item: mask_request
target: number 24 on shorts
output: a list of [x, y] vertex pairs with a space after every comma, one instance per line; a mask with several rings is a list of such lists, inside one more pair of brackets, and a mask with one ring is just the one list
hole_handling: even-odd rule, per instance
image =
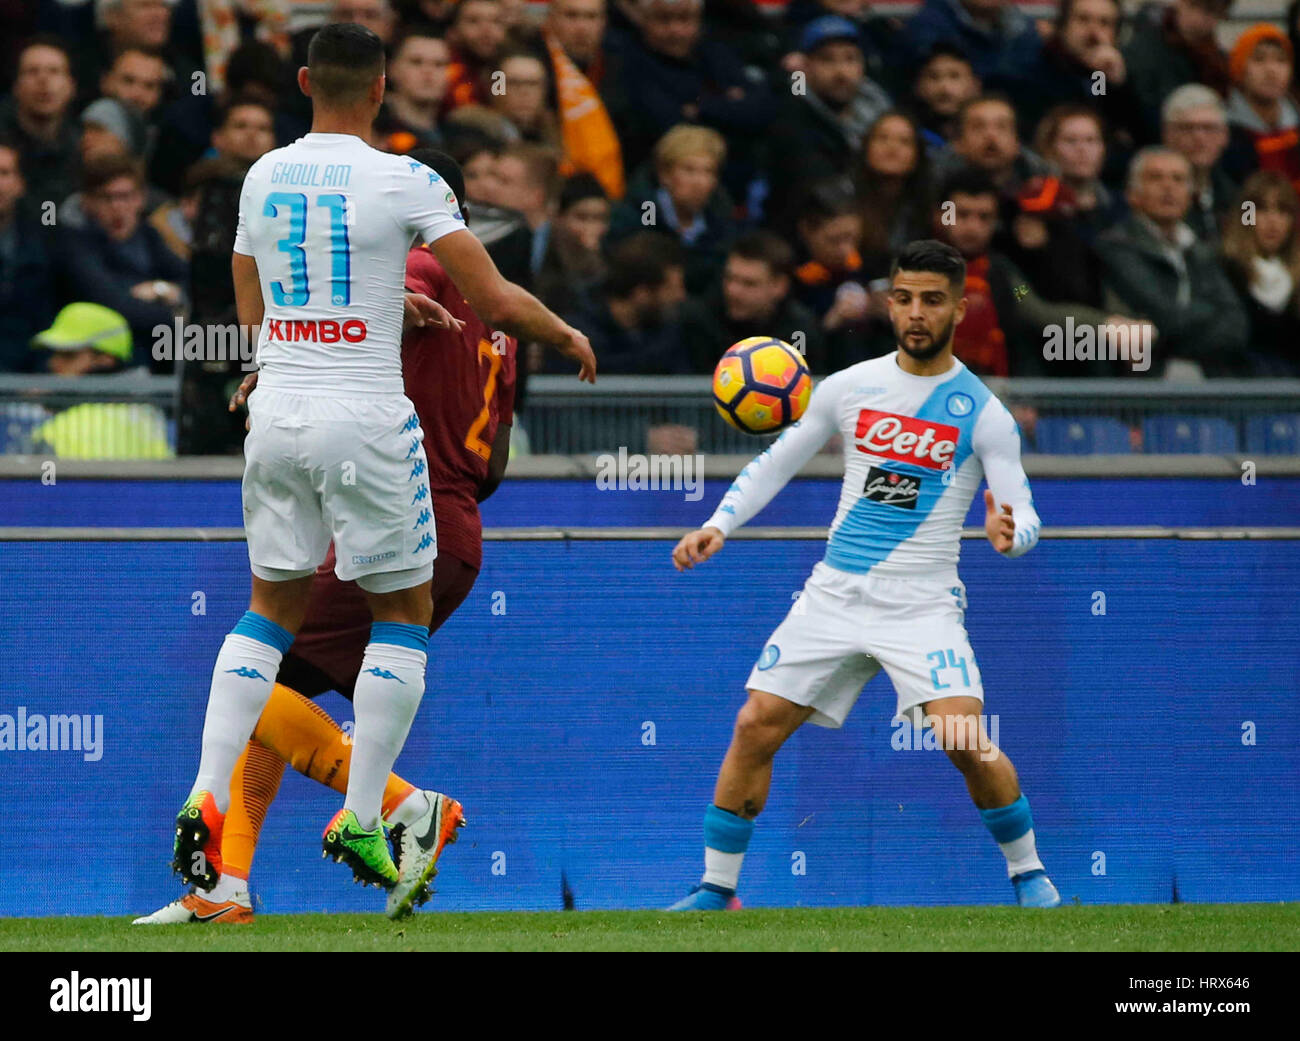
[[940, 682], [939, 671], [947, 669], [960, 669], [962, 678], [962, 685], [970, 688], [970, 678], [966, 658], [957, 656], [954, 649], [942, 649], [931, 652], [926, 655], [926, 660], [937, 663], [930, 669], [931, 679], [935, 690], [948, 689], [953, 685], [949, 682]]

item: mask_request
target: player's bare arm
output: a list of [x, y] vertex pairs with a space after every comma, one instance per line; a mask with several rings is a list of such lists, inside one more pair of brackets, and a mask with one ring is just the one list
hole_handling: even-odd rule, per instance
[[986, 507], [985, 530], [990, 543], [1000, 553], [1004, 553], [1011, 548], [1014, 543], [1015, 528], [1012, 505], [1005, 503], [1001, 504], [1000, 513], [993, 492], [987, 489], [984, 492], [984, 502]]
[[674, 549], [672, 555], [674, 565], [679, 572], [693, 568], [695, 564], [704, 562], [720, 550], [725, 542], [724, 533], [715, 527], [707, 526], [684, 535]]
[[448, 329], [459, 333], [464, 327], [464, 322], [456, 318], [439, 303], [423, 293], [407, 291], [404, 295], [404, 305], [403, 328], [404, 332], [413, 327], [419, 328], [430, 327]]
[[239, 324], [245, 329], [261, 326], [265, 310], [257, 264], [254, 257], [236, 252], [232, 256], [232, 276]]
[[479, 240], [469, 231], [449, 233], [428, 246], [475, 312], [490, 326], [504, 331], [520, 339], [543, 342], [580, 365], [580, 380], [595, 383], [596, 361], [586, 335], [564, 322], [528, 291], [504, 278]]

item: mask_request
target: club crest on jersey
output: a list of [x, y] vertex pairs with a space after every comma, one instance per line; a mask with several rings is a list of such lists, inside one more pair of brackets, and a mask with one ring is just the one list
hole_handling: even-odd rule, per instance
[[946, 470], [951, 467], [959, 437], [959, 430], [955, 426], [863, 408], [859, 414], [855, 432], [855, 440], [858, 451], [883, 458], [917, 465], [934, 470]]
[[974, 409], [974, 399], [969, 395], [962, 392], [954, 392], [948, 396], [946, 404], [948, 413], [955, 417], [964, 417], [971, 414]]

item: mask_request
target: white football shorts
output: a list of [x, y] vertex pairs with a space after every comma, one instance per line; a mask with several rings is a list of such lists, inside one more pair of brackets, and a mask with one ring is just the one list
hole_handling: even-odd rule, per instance
[[814, 709], [809, 721], [823, 727], [840, 728], [866, 684], [883, 666], [897, 695], [895, 719], [907, 718], [919, 730], [925, 703], [942, 697], [969, 696], [984, 702], [981, 678], [964, 626], [965, 588], [954, 576], [947, 579], [904, 580], [849, 573], [818, 562], [786, 618], [773, 633], [748, 677], [747, 686]]
[[272, 581], [308, 576], [325, 558], [331, 539], [336, 547], [336, 576], [376, 593], [412, 587], [430, 579], [437, 548], [423, 431], [411, 402], [404, 396], [372, 396], [343, 399], [289, 393], [258, 388], [249, 397], [250, 430], [245, 442], [246, 466], [242, 484], [243, 511], [251, 566], [257, 576]]

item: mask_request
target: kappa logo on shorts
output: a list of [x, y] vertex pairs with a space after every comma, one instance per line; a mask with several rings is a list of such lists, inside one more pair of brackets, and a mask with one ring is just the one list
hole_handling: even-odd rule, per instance
[[770, 644], [765, 647], [758, 660], [757, 667], [761, 672], [771, 668], [778, 662], [780, 655], [780, 649], [778, 645]]
[[863, 493], [866, 499], [905, 509], [915, 509], [922, 484], [921, 478], [913, 475], [901, 474], [878, 467], [872, 466], [869, 470]]
[[433, 518], [430, 510], [426, 508], [419, 513], [416, 521], [412, 529], [413, 530], [428, 523]]
[[429, 490], [427, 485], [422, 485], [413, 496], [411, 505], [415, 505], [417, 502], [421, 502], [429, 497]]
[[354, 565], [365, 565], [378, 562], [396, 557], [397, 551], [390, 551], [380, 554], [366, 556], [356, 555], [351, 558]]
[[428, 532], [425, 532], [412, 552], [414, 554], [432, 546], [434, 544], [432, 538]]

